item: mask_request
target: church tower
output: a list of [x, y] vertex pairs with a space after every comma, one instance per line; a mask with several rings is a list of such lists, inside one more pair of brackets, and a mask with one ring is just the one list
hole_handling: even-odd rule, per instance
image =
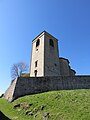
[[34, 77], [49, 76], [60, 76], [59, 60], [58, 42], [58, 40], [47, 32], [45, 31], [44, 31], [36, 37], [32, 42], [32, 51], [31, 60], [30, 73], [30, 77]]

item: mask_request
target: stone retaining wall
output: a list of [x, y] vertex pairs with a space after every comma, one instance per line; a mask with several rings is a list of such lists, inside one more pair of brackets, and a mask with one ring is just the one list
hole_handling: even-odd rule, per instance
[[[5, 98], [10, 101], [12, 101], [17, 98], [21, 96], [27, 95], [30, 94], [34, 94], [42, 92], [50, 91], [55, 90], [76, 89], [90, 89], [90, 76], [60, 76], [58, 77], [35, 77], [37, 78], [33, 77], [28, 78], [22, 77], [18, 78], [15, 80], [13, 82], [10, 86], [9, 88], [6, 92], [5, 94]], [[11, 94], [11, 90], [10, 88], [13, 88], [14, 89]], [[15, 86], [14, 88], [12, 87]]]

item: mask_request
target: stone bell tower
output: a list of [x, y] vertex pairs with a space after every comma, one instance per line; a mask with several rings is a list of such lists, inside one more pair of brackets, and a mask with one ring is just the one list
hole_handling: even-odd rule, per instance
[[60, 76], [59, 60], [58, 42], [58, 40], [47, 32], [45, 31], [44, 31], [36, 37], [32, 42], [32, 50], [31, 61], [30, 72], [30, 76], [33, 77], [49, 76]]

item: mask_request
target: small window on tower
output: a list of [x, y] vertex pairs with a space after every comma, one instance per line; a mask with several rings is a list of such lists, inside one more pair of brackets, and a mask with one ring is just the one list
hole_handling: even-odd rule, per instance
[[40, 39], [38, 39], [36, 43], [36, 47], [38, 47], [40, 43]]
[[54, 47], [54, 43], [52, 39], [49, 39], [49, 42], [50, 46]]
[[37, 70], [34, 71], [35, 77], [37, 76]]
[[35, 67], [37, 67], [38, 60], [36, 61], [35, 62]]

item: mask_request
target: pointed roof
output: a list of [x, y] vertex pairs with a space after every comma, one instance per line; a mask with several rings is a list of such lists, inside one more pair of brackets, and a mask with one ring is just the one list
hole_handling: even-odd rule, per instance
[[32, 42], [36, 39], [41, 35], [46, 34], [57, 40], [59, 40], [53, 36], [46, 31], [45, 30], [42, 32], [32, 40]]

